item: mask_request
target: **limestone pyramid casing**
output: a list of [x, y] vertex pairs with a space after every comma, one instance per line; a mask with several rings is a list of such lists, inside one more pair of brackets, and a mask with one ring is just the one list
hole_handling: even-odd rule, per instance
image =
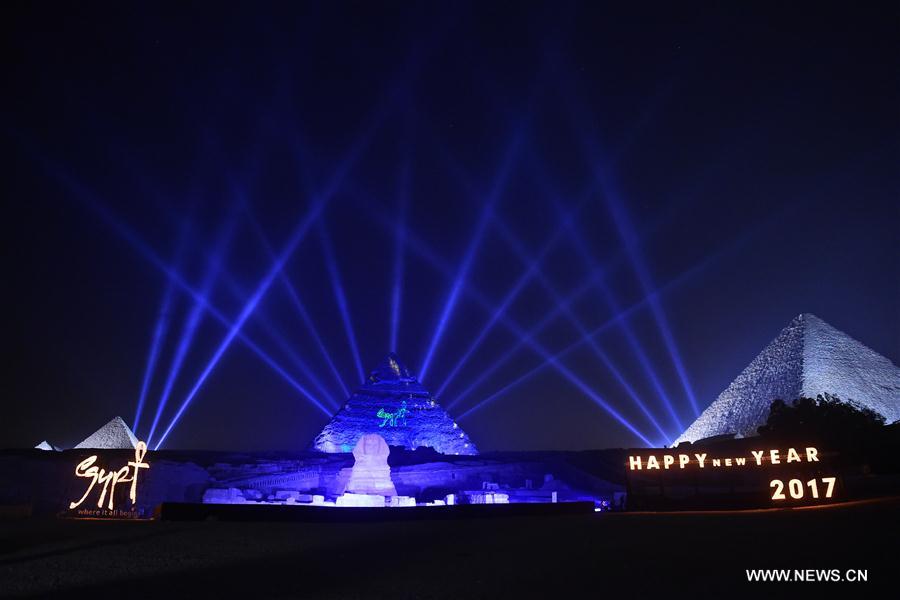
[[134, 449], [138, 442], [137, 438], [121, 417], [117, 416], [80, 443], [75, 446], [76, 449]]
[[735, 434], [742, 437], [755, 435], [758, 427], [766, 422], [772, 400], [779, 399], [789, 402], [800, 397], [832, 396], [870, 409], [884, 416], [888, 424], [900, 418], [900, 369], [889, 360], [813, 315], [806, 313], [798, 316], [783, 330], [685, 431], [675, 442], [692, 441], [723, 434]]

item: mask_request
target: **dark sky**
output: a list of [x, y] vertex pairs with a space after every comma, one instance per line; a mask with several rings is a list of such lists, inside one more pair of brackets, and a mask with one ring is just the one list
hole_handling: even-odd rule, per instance
[[[4, 297], [1, 447], [76, 443], [116, 414], [133, 422], [169, 277], [162, 264], [196, 292], [210, 278], [207, 303], [233, 324], [273, 265], [253, 220], [279, 253], [305, 216], [324, 198], [320, 215], [284, 264], [283, 275], [294, 287], [347, 388], [360, 382], [321, 240], [330, 239], [362, 367], [369, 371], [390, 349], [392, 302], [398, 252], [402, 271], [396, 351], [413, 371], [420, 371], [449, 298], [456, 297], [423, 382], [435, 393], [522, 276], [520, 291], [439, 398], [482, 449], [577, 449], [640, 444], [638, 439], [596, 403], [600, 398], [655, 442], [661, 437], [599, 356], [606, 356], [672, 439], [680, 433], [658, 391], [662, 390], [684, 426], [694, 415], [657, 317], [662, 314], [701, 410], [705, 407], [794, 316], [810, 311], [900, 364], [900, 178], [898, 174], [898, 18], [888, 3], [726, 6], [677, 3], [632, 11], [586, 4], [462, 3], [30, 3], [5, 3], [4, 12]], [[324, 414], [237, 338], [227, 347], [164, 444], [167, 448], [301, 449], [327, 421]], [[343, 393], [279, 276], [240, 331], [326, 406], [343, 402]], [[168, 425], [228, 331], [176, 284], [138, 432], [146, 437], [190, 313], [200, 317], [159, 426]], [[624, 312], [624, 317], [542, 369], [465, 416], [464, 412]], [[226, 240], [219, 271], [206, 277], [218, 240]], [[519, 340], [543, 320], [548, 324], [523, 344]], [[483, 373], [489, 373], [471, 393], [454, 402]], [[517, 345], [521, 347], [497, 369], [492, 365]], [[522, 261], [542, 255], [537, 269]]]

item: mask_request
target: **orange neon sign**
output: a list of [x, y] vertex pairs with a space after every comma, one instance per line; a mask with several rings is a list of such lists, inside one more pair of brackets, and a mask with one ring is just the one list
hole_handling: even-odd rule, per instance
[[799, 451], [794, 448], [789, 448], [783, 453], [780, 449], [762, 450], [750, 450], [750, 456], [710, 457], [708, 453], [685, 453], [642, 456], [638, 455], [628, 455], [629, 470], [656, 470], [683, 469], [695, 466], [700, 469], [715, 468], [743, 467], [749, 465], [761, 467], [765, 465], [777, 465], [785, 463], [819, 462], [818, 450], [814, 447], [807, 447]]
[[79, 501], [69, 503], [69, 510], [74, 509], [81, 505], [88, 497], [96, 486], [102, 486], [97, 504], [98, 508], [102, 508], [108, 493], [107, 509], [114, 510], [114, 494], [116, 485], [120, 483], [131, 483], [129, 496], [133, 506], [136, 501], [137, 482], [140, 469], [149, 469], [150, 464], [143, 461], [147, 451], [147, 444], [140, 440], [135, 448], [135, 459], [119, 469], [114, 471], [108, 471], [95, 465], [98, 455], [93, 455], [87, 458], [77, 465], [75, 469], [75, 476], [89, 479], [88, 487]]
[[[667, 471], [677, 473], [702, 472], [711, 474], [733, 471], [767, 471], [771, 469], [780, 470], [785, 469], [808, 473], [800, 478], [781, 478], [769, 480], [770, 498], [776, 502], [804, 501], [834, 498], [838, 478], [834, 476], [821, 476], [822, 463], [819, 449], [810, 446], [800, 448], [748, 450], [738, 451], [729, 455], [712, 456], [709, 451], [678, 452], [652, 451], [628, 456], [628, 470], [635, 476], [646, 476]], [[791, 467], [801, 467], [799, 471]]]

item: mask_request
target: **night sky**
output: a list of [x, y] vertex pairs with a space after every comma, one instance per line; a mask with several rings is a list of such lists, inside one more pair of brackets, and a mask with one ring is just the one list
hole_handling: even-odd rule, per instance
[[[18, 3], [3, 6], [5, 197], [3, 216], [3, 365], [0, 447], [75, 444], [117, 414], [132, 424], [147, 380], [137, 435], [145, 440], [168, 379], [173, 383], [153, 441], [157, 441], [220, 348], [222, 353], [165, 441], [163, 448], [300, 450], [328, 420], [300, 388], [332, 410], [391, 349], [422, 379], [482, 450], [577, 449], [643, 445], [601, 402], [655, 443], [669, 443], [694, 419], [688, 388], [702, 411], [795, 315], [809, 311], [900, 364], [900, 162], [897, 14], [887, 3], [800, 6], [646, 5], [640, 13], [586, 4], [458, 3]], [[196, 328], [177, 371], [171, 369], [192, 316]], [[632, 398], [637, 396], [666, 433], [666, 440]], [[479, 336], [481, 341], [452, 379], [446, 379]], [[239, 335], [223, 347], [230, 328], [245, 315]], [[147, 375], [154, 338], [160, 340], [153, 371]]]

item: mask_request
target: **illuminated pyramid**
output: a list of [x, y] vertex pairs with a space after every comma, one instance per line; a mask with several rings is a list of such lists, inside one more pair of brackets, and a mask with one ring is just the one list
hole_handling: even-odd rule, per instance
[[888, 424], [900, 418], [900, 369], [889, 360], [813, 315], [806, 313], [798, 316], [774, 339], [675, 442], [692, 441], [723, 434], [735, 434], [742, 437], [756, 435], [758, 427], [766, 422], [772, 401], [778, 399], [790, 402], [800, 397], [832, 396], [872, 410], [882, 415]]
[[117, 416], [80, 443], [75, 446], [76, 449], [134, 449], [138, 442], [137, 438], [121, 417]]
[[313, 449], [328, 453], [350, 452], [363, 434], [376, 433], [384, 438], [389, 445], [403, 447], [410, 450], [426, 446], [446, 455], [477, 455], [477, 449], [466, 434], [398, 359], [392, 352], [368, 377], [364, 384], [353, 394], [314, 440]]

